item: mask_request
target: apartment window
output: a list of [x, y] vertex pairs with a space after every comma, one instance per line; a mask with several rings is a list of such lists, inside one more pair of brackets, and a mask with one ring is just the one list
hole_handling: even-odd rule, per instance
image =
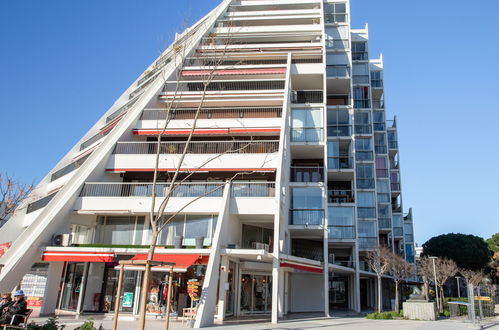
[[374, 136], [374, 140], [375, 150], [376, 154], [385, 154], [387, 153], [387, 149], [385, 137], [385, 133], [375, 133]]
[[392, 216], [393, 222], [393, 227], [395, 227], [402, 228], [403, 226], [402, 215], [394, 215]]
[[366, 63], [354, 63], [352, 67], [353, 84], [369, 84], [369, 71], [368, 64]]
[[328, 141], [327, 145], [328, 149], [327, 153], [328, 155], [328, 169], [349, 169], [353, 168], [353, 164], [352, 159], [350, 156], [350, 146], [348, 142], [340, 141]]
[[372, 221], [358, 221], [358, 237], [359, 249], [364, 250], [370, 250], [376, 248], [377, 242], [376, 223]]
[[359, 189], [373, 189], [374, 187], [374, 169], [373, 164], [364, 164], [358, 163], [356, 167], [356, 171], [357, 187]]
[[356, 111], [354, 115], [355, 129], [355, 134], [371, 134], [372, 132], [372, 128], [370, 118], [370, 112], [366, 111]]
[[319, 225], [323, 224], [323, 217], [324, 213], [323, 208], [323, 201], [322, 190], [319, 188], [292, 188], [291, 219], [291, 224], [298, 225]]
[[371, 74], [371, 86], [374, 87], [383, 87], [383, 83], [382, 78], [381, 71], [372, 71]]
[[349, 136], [351, 135], [350, 115], [348, 110], [329, 110], [327, 118], [328, 130], [328, 137]]
[[329, 207], [328, 210], [329, 238], [338, 239], [351, 239], [355, 238], [354, 216], [352, 207]]
[[390, 149], [397, 149], [398, 147], [396, 132], [390, 130], [387, 135], [388, 139], [388, 142]]
[[398, 172], [393, 172], [393, 170], [390, 174], [391, 188], [394, 191], [400, 191], [400, 176]]
[[329, 3], [324, 5], [325, 15], [325, 19], [326, 23], [345, 23], [347, 20], [346, 7], [346, 3]]
[[346, 26], [328, 27], [326, 30], [326, 48], [340, 50], [348, 49], [348, 45], [349, 33], [348, 26], [344, 25]]
[[387, 178], [388, 176], [388, 161], [386, 157], [376, 157], [376, 163], [375, 161], [376, 167], [376, 176], [378, 177]]
[[403, 227], [404, 229], [404, 238], [406, 242], [412, 242], [414, 241], [413, 232], [413, 228], [412, 223], [404, 223]]
[[375, 197], [374, 192], [358, 192], [357, 195], [357, 209], [358, 217], [361, 218], [376, 218], [375, 199]]
[[390, 198], [390, 194], [389, 181], [387, 180], [376, 180], [377, 198], [379, 203], [389, 203], [391, 202]]
[[368, 60], [367, 49], [367, 43], [363, 41], [362, 42], [356, 41], [357, 42], [352, 42], [352, 60], [355, 61], [364, 61]]
[[377, 131], [383, 131], [386, 129], [385, 120], [385, 115], [384, 111], [374, 111], [373, 114], [373, 122], [374, 130]]
[[356, 156], [356, 160], [359, 161], [366, 161], [373, 160], [372, 143], [372, 139], [368, 138], [359, 138], [355, 140]]
[[145, 216], [99, 216], [97, 221], [96, 238], [96, 243], [99, 244], [122, 245], [141, 245], [144, 229]]
[[357, 108], [370, 108], [369, 95], [369, 88], [367, 87], [354, 87], [353, 89], [354, 107]]
[[216, 215], [177, 215], [165, 225], [160, 233], [158, 243], [160, 245], [173, 245], [174, 237], [177, 236], [183, 236], [183, 245], [195, 245], [195, 239], [198, 237], [205, 237], [205, 244], [209, 244], [216, 225]]
[[293, 109], [291, 114], [292, 120], [292, 132], [291, 137], [292, 141], [297, 142], [318, 142], [322, 140], [321, 135], [322, 137], [322, 110], [319, 108], [314, 108], [310, 109]]
[[243, 224], [242, 227], [242, 241], [241, 247], [244, 249], [256, 249], [260, 244], [256, 243], [260, 243], [267, 248], [270, 253], [270, 245], [273, 240], [273, 230], [265, 228]]

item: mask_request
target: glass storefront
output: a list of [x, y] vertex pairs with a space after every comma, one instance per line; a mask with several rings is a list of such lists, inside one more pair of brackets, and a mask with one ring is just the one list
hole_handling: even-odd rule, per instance
[[[100, 308], [101, 312], [109, 312], [114, 311], [116, 300], [117, 285], [118, 285], [119, 270], [115, 270], [114, 265], [112, 265], [105, 268], [103, 285]], [[122, 292], [120, 298], [120, 312], [133, 312], [135, 294], [137, 285], [138, 271], [132, 271], [126, 270], [123, 275], [123, 283]]]
[[335, 309], [348, 309], [348, 277], [329, 277], [329, 302], [330, 308]]
[[241, 278], [241, 314], [265, 314], [271, 312], [272, 298], [272, 289], [271, 276], [265, 275], [243, 274]]

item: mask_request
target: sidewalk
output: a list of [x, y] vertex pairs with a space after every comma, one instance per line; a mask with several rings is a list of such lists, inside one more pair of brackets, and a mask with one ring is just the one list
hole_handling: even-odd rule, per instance
[[[401, 329], [408, 330], [448, 330], [471, 329], [480, 329], [472, 324], [459, 321], [450, 320], [432, 321], [387, 320], [370, 320], [360, 317], [344, 317], [330, 318], [319, 317], [303, 320], [291, 320], [283, 321], [276, 325], [272, 324], [266, 320], [241, 320], [240, 323], [230, 321], [229, 325], [211, 327], [211, 329], [230, 330], [241, 329], [262, 330], [271, 329], [288, 330], [307, 329], [359, 330], [357, 329], [378, 330], [397, 330]], [[66, 316], [59, 318], [60, 323], [66, 325], [66, 329], [71, 330], [80, 325], [87, 319], [92, 317], [84, 316], [79, 319]], [[118, 329], [127, 330], [137, 329], [139, 323], [135, 320], [119, 320]], [[146, 322], [146, 329], [155, 330], [165, 329], [165, 324], [163, 320], [158, 320], [148, 319]], [[103, 318], [101, 315], [94, 318], [96, 328], [102, 323], [104, 329], [108, 330], [112, 329], [112, 320]], [[180, 321], [172, 321], [170, 330], [187, 329], [187, 324], [182, 325]], [[493, 323], [483, 324], [483, 328], [492, 329], [499, 329], [499, 321]], [[42, 324], [48, 318], [38, 318], [34, 319], [37, 324]]]

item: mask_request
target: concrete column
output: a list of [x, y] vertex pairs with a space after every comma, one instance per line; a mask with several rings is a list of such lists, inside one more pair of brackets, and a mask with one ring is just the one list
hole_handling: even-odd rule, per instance
[[224, 321], [225, 315], [226, 303], [226, 288], [228, 277], [229, 261], [227, 256], [221, 256], [220, 274], [219, 287], [218, 298], [219, 296], [218, 303], [217, 320]]
[[274, 258], [272, 274], [272, 311], [271, 322], [275, 324], [278, 322], [279, 318], [282, 318], [284, 314], [284, 279], [283, 272], [280, 268], [280, 263], [278, 259]]
[[230, 209], [230, 191], [231, 189], [230, 182], [227, 182], [224, 189], [220, 211], [219, 211], [217, 224], [214, 235], [206, 272], [203, 283], [202, 291], [199, 302], [194, 328], [199, 328], [213, 325], [215, 310], [217, 290], [216, 290], [219, 278], [221, 242], [223, 236], [226, 235], [228, 225]]
[[60, 287], [61, 279], [63, 275], [64, 267], [64, 262], [51, 262], [49, 264], [48, 275], [44, 294], [44, 298], [41, 310], [39, 315], [46, 316], [53, 315], [57, 306], [57, 301], [60, 291]]
[[360, 286], [360, 269], [359, 271], [360, 265], [359, 258], [358, 243], [356, 243], [353, 249], [354, 262], [356, 266], [355, 269], [354, 279], [354, 283], [353, 288], [354, 286], [354, 302], [355, 300], [354, 310], [359, 313], [361, 312], [361, 307]]

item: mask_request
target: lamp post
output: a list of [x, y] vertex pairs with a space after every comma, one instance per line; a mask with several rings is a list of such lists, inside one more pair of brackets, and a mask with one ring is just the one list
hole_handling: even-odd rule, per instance
[[433, 265], [434, 276], [435, 286], [435, 290], [437, 305], [438, 310], [440, 313], [440, 303], [438, 293], [438, 285], [436, 272], [435, 259], [437, 259], [437, 257], [433, 257], [431, 256], [428, 258], [432, 259]]
[[460, 299], [460, 284], [459, 280], [460, 278], [459, 276], [455, 276], [456, 280], [457, 280], [457, 284], [458, 296]]

